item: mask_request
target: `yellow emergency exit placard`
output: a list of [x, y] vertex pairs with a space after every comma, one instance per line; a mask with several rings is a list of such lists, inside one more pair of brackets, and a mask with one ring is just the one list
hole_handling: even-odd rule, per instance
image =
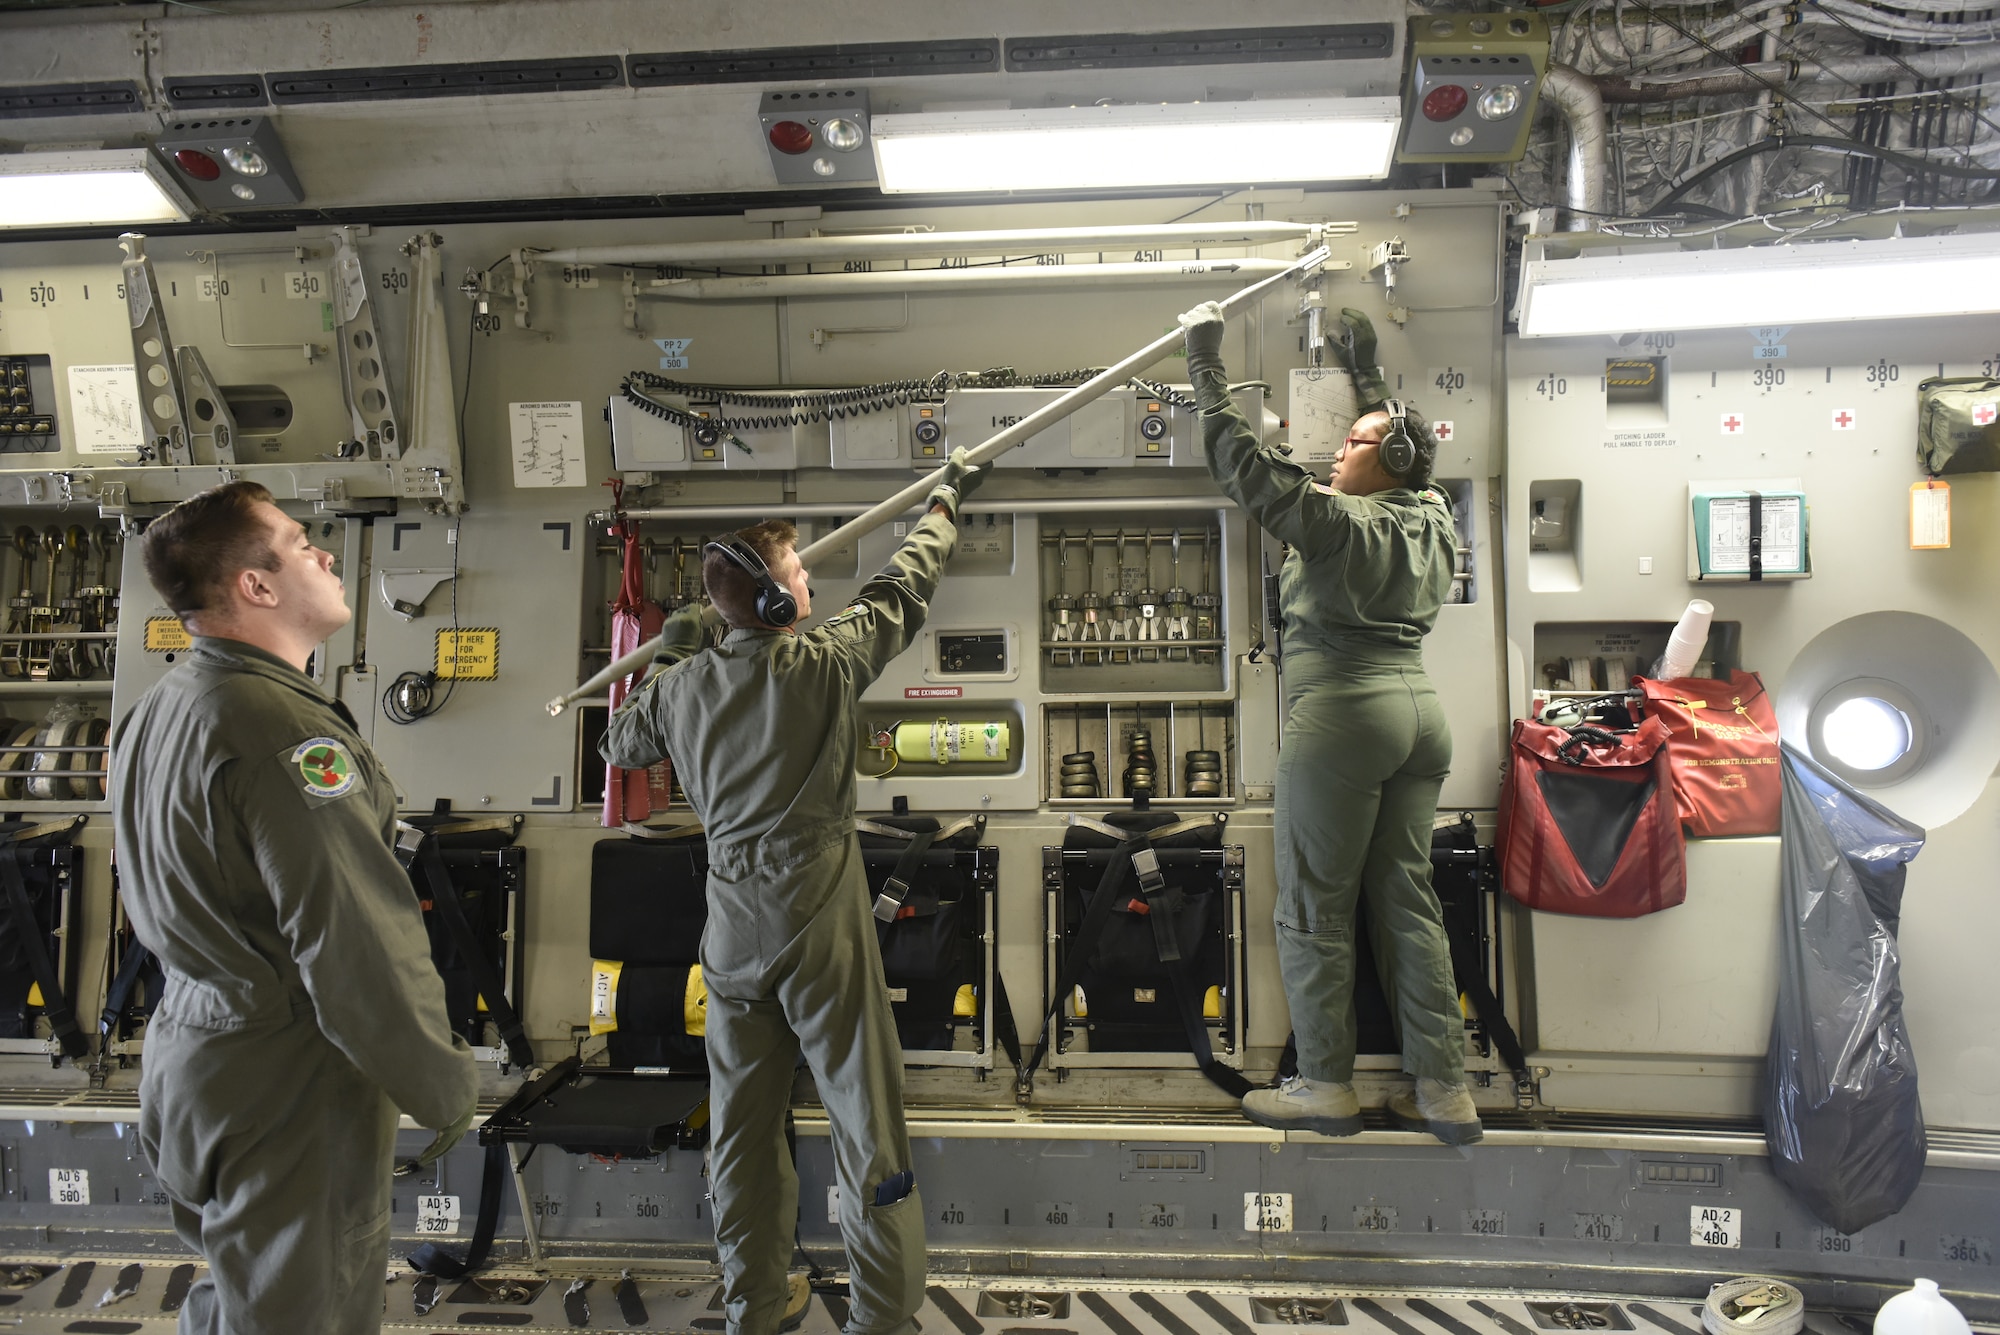
[[498, 675], [498, 658], [499, 630], [495, 628], [440, 629], [436, 634], [435, 673], [439, 679], [464, 680], [496, 680]]
[[192, 638], [179, 618], [171, 615], [147, 618], [144, 627], [144, 651], [149, 652], [184, 652], [192, 649]]

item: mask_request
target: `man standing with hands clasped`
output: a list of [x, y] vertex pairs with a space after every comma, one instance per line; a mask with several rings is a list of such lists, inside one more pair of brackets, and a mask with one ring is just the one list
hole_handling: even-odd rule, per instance
[[[791, 523], [769, 520], [707, 547], [702, 575], [713, 608], [684, 607], [663, 627], [660, 657], [673, 664], [633, 694], [613, 719], [599, 750], [612, 765], [639, 770], [669, 756], [709, 839], [708, 918], [701, 949], [712, 1106], [711, 1181], [729, 1335], [769, 1335], [802, 1319], [809, 1292], [787, 1272], [798, 1216], [798, 1181], [790, 1160], [784, 1124], [801, 1052], [829, 1118], [841, 1197], [840, 1223], [853, 1281], [848, 1335], [915, 1335], [926, 1273], [923, 1219], [903, 1113], [901, 1058], [854, 821], [859, 697], [918, 633], [955, 544], [959, 503], [982, 479], [960, 449], [939, 472], [926, 512], [894, 555], [841, 612], [810, 631], [796, 628], [811, 612], [811, 594]], [[705, 615], [731, 627], [719, 646], [705, 650]]]
[[324, 695], [303, 670], [319, 644], [352, 617], [332, 561], [257, 483], [237, 481], [195, 495], [151, 523], [142, 541], [152, 585], [194, 636], [193, 648], [122, 719], [110, 745], [121, 895], [139, 938], [165, 967], [168, 987], [146, 1031], [139, 1139], [170, 1201], [177, 1233], [208, 1260], [209, 1274], [189, 1292], [178, 1321], [184, 1335], [372, 1335], [381, 1328], [390, 1226], [391, 1164], [399, 1110], [439, 1132], [418, 1162], [431, 1165], [465, 1133], [475, 1114], [478, 1077], [469, 1047], [452, 1030], [415, 894], [395, 854], [395, 789], [343, 706]]

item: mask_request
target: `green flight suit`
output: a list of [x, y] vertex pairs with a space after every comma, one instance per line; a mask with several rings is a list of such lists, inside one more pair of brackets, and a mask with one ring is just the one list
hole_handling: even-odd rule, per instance
[[[912, 1335], [926, 1272], [923, 1219], [903, 1115], [901, 1051], [884, 979], [863, 862], [854, 829], [859, 696], [918, 632], [957, 538], [953, 520], [935, 512], [918, 523], [884, 571], [868, 581], [845, 610], [811, 631], [733, 628], [719, 646], [680, 660], [636, 692], [613, 719], [599, 749], [612, 765], [640, 769], [669, 755], [709, 838], [708, 920], [701, 947], [713, 1120], [709, 1167], [730, 1335], [772, 1335], [782, 1314], [799, 1201], [784, 1129], [798, 1055], [803, 1051], [829, 1119], [841, 1197], [839, 1217], [853, 1282], [849, 1335]], [[669, 656], [698, 646], [692, 608], [671, 617], [664, 633]]]
[[478, 1075], [468, 1046], [453, 1033], [414, 892], [392, 849], [396, 805], [393, 785], [341, 706], [327, 699], [305, 675], [260, 649], [231, 640], [196, 638], [193, 649], [139, 700], [113, 733], [112, 783], [121, 896], [137, 934], [166, 968], [168, 988], [145, 1033], [139, 1136], [185, 1242], [206, 1256], [210, 1272], [188, 1295], [178, 1329], [208, 1335], [374, 1335], [382, 1321], [389, 1238], [392, 1158], [399, 1108], [425, 1127], [447, 1127], [475, 1101]]
[[1224, 368], [1191, 358], [1209, 468], [1226, 495], [1291, 549], [1280, 571], [1285, 709], [1277, 771], [1275, 827], [1279, 957], [1303, 1075], [1317, 1082], [1350, 1082], [1355, 1058], [1353, 929], [1358, 899], [1367, 897], [1373, 950], [1398, 1029], [1407, 1073], [1451, 1083], [1463, 1081], [1463, 1024], [1428, 856], [1437, 800], [1452, 757], [1449, 725], [1422, 662], [1422, 644], [1453, 584], [1456, 538], [1450, 507], [1437, 491], [1398, 488], [1362, 497], [1319, 491], [1306, 471], [1262, 444], [1228, 397]]

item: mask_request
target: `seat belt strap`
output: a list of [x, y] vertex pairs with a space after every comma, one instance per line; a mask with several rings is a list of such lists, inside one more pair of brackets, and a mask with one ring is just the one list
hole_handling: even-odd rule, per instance
[[1018, 1073], [1021, 1065], [1022, 1052], [1015, 1019], [1004, 981], [996, 963], [994, 974], [994, 994], [989, 1003], [995, 1008], [993, 1015], [995, 1038]]
[[1141, 839], [1154, 843], [1189, 832], [1216, 826], [1222, 823], [1214, 812], [1187, 818], [1177, 822], [1143, 831], [1126, 830], [1094, 817], [1073, 813], [1067, 817], [1069, 825], [1091, 830], [1119, 842]]
[[1193, 979], [1189, 978], [1187, 962], [1178, 958], [1166, 965], [1169, 985], [1191, 1054], [1204, 1076], [1229, 1095], [1239, 1099], [1255, 1087], [1241, 1073], [1217, 1060], [1214, 1054]]
[[485, 1266], [496, 1233], [508, 1168], [507, 1146], [497, 1138], [486, 1145], [478, 1209], [473, 1233], [465, 1256], [461, 1258], [453, 1252], [433, 1243], [421, 1244], [405, 1258], [417, 1272], [445, 1279], [458, 1279]]
[[1206, 1078], [1238, 1099], [1253, 1087], [1239, 1072], [1216, 1061], [1194, 981], [1189, 975], [1189, 965], [1182, 952], [1178, 932], [1178, 920], [1185, 896], [1167, 887], [1155, 851], [1150, 846], [1133, 853], [1132, 865], [1148, 909], [1156, 950], [1167, 977], [1188, 1050]]
[[1182, 959], [1177, 928], [1181, 896], [1168, 894], [1164, 875], [1160, 872], [1158, 854], [1149, 846], [1132, 853], [1131, 862], [1146, 908], [1158, 957], [1164, 965]]
[[412, 859], [422, 866], [431, 891], [431, 899], [463, 957], [480, 997], [484, 1000], [514, 1064], [525, 1070], [536, 1064], [521, 1021], [504, 990], [503, 982], [472, 932], [434, 836], [424, 832], [415, 847]]
[[123, 1019], [133, 992], [143, 971], [152, 958], [151, 952], [135, 936], [130, 938], [118, 972], [107, 991], [99, 1025], [101, 1034], [108, 1036]]
[[43, 998], [43, 1009], [54, 1035], [65, 1054], [74, 1060], [88, 1055], [88, 1043], [76, 1020], [48, 950], [47, 935], [37, 920], [27, 895], [20, 862], [26, 851], [17, 846], [0, 850], [0, 877], [13, 927]]
[[916, 833], [901, 852], [895, 865], [874, 902], [873, 915], [883, 924], [895, 922], [910, 894], [924, 855], [937, 837], [935, 831], [922, 831]]
[[1051, 1025], [1082, 973], [1090, 952], [1109, 919], [1114, 897], [1130, 863], [1130, 859], [1143, 845], [1143, 839], [1128, 836], [1107, 858], [1103, 875], [1087, 907], [1083, 921], [1066, 951], [1064, 966], [1056, 986], [1052, 989], [1049, 1006], [1042, 1019], [1040, 1039], [1028, 1063], [1018, 1070], [1017, 1087], [1025, 1086], [1045, 1058], [1051, 1041]]

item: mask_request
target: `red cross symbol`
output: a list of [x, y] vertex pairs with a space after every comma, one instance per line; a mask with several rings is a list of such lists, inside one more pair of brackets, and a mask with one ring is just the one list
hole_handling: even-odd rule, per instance
[[1832, 423], [1835, 430], [1847, 430], [1852, 429], [1855, 419], [1852, 410], [1842, 409], [1834, 412], [1832, 416]]
[[1448, 420], [1443, 420], [1432, 423], [1432, 428], [1435, 439], [1441, 442], [1450, 440], [1454, 433], [1454, 423]]
[[1721, 421], [1722, 430], [1724, 434], [1738, 434], [1742, 431], [1744, 423], [1736, 414], [1725, 414]]
[[1983, 426], [1993, 424], [2000, 413], [2000, 406], [1993, 402], [1975, 404], [1972, 410], [1972, 419], [1975, 424]]

